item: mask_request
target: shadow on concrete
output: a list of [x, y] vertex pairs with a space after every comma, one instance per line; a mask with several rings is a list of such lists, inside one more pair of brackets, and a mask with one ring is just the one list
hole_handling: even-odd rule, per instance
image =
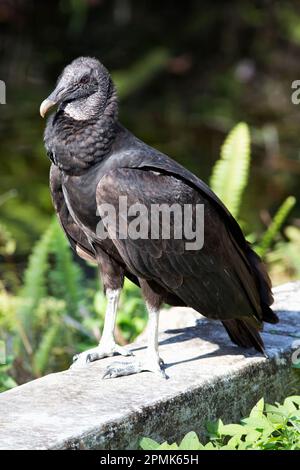
[[[191, 326], [177, 329], [164, 330], [164, 334], [173, 335], [160, 341], [159, 342], [159, 346], [190, 341], [197, 338], [206, 341], [212, 345], [216, 345], [216, 349], [207, 353], [203, 353], [191, 358], [179, 360], [171, 363], [165, 363], [165, 370], [178, 364], [187, 363], [212, 357], [220, 357], [230, 355], [242, 355], [246, 357], [263, 357], [263, 355], [258, 352], [253, 348], [249, 349], [242, 348], [232, 343], [225, 330], [219, 322], [215, 321], [211, 321], [203, 319], [198, 319], [195, 326]], [[135, 351], [146, 349], [146, 345], [132, 349], [133, 353]]]

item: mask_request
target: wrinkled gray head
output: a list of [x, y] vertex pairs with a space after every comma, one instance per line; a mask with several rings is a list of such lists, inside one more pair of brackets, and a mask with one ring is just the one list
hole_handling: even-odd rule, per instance
[[97, 59], [88, 57], [79, 57], [65, 67], [57, 82], [55, 89], [41, 105], [40, 110], [41, 117], [44, 117], [48, 110], [53, 106], [57, 104], [61, 105], [67, 114], [76, 119], [88, 119], [96, 114], [103, 113], [109, 99], [114, 92], [114, 88], [108, 71]]

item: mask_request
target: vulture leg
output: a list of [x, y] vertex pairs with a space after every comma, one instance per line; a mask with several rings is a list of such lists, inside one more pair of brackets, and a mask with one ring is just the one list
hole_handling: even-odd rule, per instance
[[167, 378], [164, 368], [164, 364], [159, 355], [158, 333], [159, 321], [159, 307], [161, 302], [159, 297], [155, 293], [156, 299], [154, 300], [152, 292], [151, 299], [145, 294], [151, 290], [147, 287], [145, 289], [143, 281], [140, 282], [146, 302], [148, 313], [148, 322], [147, 329], [148, 343], [145, 355], [141, 360], [136, 360], [128, 362], [122, 361], [118, 361], [114, 362], [107, 368], [103, 378], [111, 378], [130, 375], [146, 371], [152, 372], [161, 376]]
[[102, 279], [105, 287], [105, 291], [107, 298], [107, 304], [103, 332], [98, 346], [96, 347], [74, 356], [71, 368], [77, 368], [100, 359], [118, 354], [125, 356], [132, 356], [132, 352], [124, 347], [120, 346], [115, 342], [114, 331], [118, 304], [123, 282], [123, 273], [114, 270], [115, 267], [111, 264], [110, 265], [106, 264], [104, 270], [100, 264]]
[[114, 331], [117, 309], [121, 289], [112, 290], [107, 288], [106, 294], [108, 299], [103, 332], [98, 346], [96, 347], [74, 356], [71, 368], [79, 367], [103, 358], [112, 356], [118, 354], [125, 356], [131, 356], [132, 354], [129, 350], [116, 344], [114, 336]]

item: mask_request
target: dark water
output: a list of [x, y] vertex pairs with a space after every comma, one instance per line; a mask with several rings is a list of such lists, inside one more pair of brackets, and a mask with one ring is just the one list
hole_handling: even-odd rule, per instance
[[[0, 222], [5, 223], [17, 238], [19, 254], [28, 253], [32, 243], [47, 225], [53, 212], [48, 189], [48, 175], [49, 163], [45, 157], [42, 140], [44, 124], [38, 113], [40, 102], [48, 95], [64, 65], [79, 55], [92, 55], [98, 57], [120, 80], [123, 98], [120, 102], [120, 120], [142, 139], [173, 157], [207, 181], [214, 163], [218, 157], [221, 143], [231, 127], [241, 120], [248, 122], [252, 132], [252, 162], [249, 182], [243, 201], [241, 216], [250, 231], [262, 229], [261, 216], [267, 211], [273, 212], [288, 195], [293, 194], [300, 200], [300, 161], [299, 144], [300, 107], [291, 103], [291, 82], [300, 77], [299, 54], [300, 46], [287, 27], [287, 10], [293, 14], [294, 21], [300, 18], [296, 8], [296, 2], [290, 2], [288, 7], [279, 7], [277, 2], [265, 2], [260, 9], [251, 2], [231, 2], [232, 8], [229, 17], [227, 7], [221, 3], [216, 7], [210, 2], [187, 1], [183, 3], [165, 2], [148, 2], [90, 0], [49, 2], [15, 1], [0, 2], [0, 79], [5, 80], [7, 88], [7, 105], [0, 105], [0, 199]], [[158, 50], [165, 58], [159, 66], [150, 62]], [[293, 219], [300, 216], [299, 204], [292, 215]]]

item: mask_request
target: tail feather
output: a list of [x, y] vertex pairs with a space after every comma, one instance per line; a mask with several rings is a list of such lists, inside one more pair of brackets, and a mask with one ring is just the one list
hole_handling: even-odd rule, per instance
[[245, 319], [233, 319], [222, 321], [223, 325], [227, 331], [230, 338], [233, 342], [239, 346], [246, 348], [254, 347], [258, 351], [265, 354], [264, 345], [263, 341], [261, 337], [257, 328], [250, 324], [249, 320]]
[[273, 324], [275, 324], [279, 322], [279, 318], [278, 317], [272, 309], [267, 305], [263, 303], [261, 305], [262, 308], [263, 318], [264, 321]]
[[277, 316], [274, 312], [270, 307], [274, 300], [272, 293], [271, 286], [271, 281], [268, 274], [265, 266], [261, 259], [251, 248], [248, 243], [247, 257], [251, 265], [256, 281], [261, 301], [262, 320], [272, 324], [278, 323], [279, 320]]

